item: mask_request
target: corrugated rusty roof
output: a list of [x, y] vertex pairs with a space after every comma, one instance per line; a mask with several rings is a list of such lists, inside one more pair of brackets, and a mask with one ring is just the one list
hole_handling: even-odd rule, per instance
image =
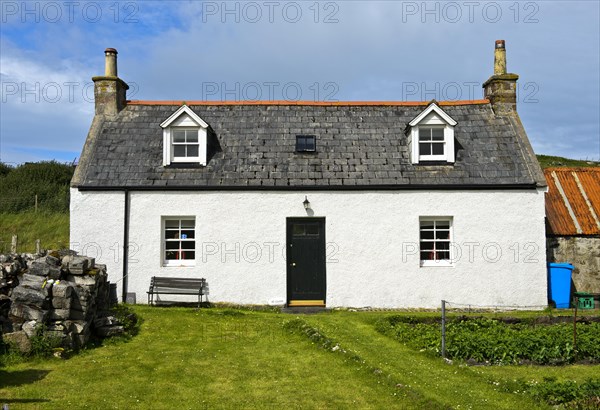
[[548, 222], [549, 234], [561, 236], [582, 235], [600, 235], [600, 167], [576, 168], [560, 167], [562, 168], [546, 168], [544, 172], [548, 185], [545, 202], [546, 214]]

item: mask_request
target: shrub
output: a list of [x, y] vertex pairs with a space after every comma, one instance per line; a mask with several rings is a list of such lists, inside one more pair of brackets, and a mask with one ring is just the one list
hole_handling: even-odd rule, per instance
[[128, 305], [122, 304], [117, 304], [111, 308], [110, 313], [120, 322], [124, 329], [124, 334], [121, 336], [126, 339], [129, 339], [139, 333], [140, 325], [140, 321], [138, 317]]
[[35, 208], [35, 196], [37, 195], [39, 209], [44, 211], [61, 212], [67, 212], [69, 208], [69, 184], [74, 172], [74, 166], [51, 161], [45, 161], [36, 163], [25, 163], [13, 168], [0, 163], [0, 192], [4, 193], [0, 204], [0, 212], [14, 213], [26, 211]]
[[31, 351], [27, 356], [40, 357], [47, 357], [52, 356], [56, 349], [62, 347], [62, 339], [54, 336], [52, 336], [46, 333], [46, 326], [41, 326], [36, 330], [36, 334], [30, 338], [31, 346]]

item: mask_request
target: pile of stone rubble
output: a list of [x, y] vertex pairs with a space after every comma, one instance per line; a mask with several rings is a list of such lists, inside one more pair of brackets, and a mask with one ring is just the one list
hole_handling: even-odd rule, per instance
[[3, 341], [13, 345], [23, 352], [31, 351], [31, 338], [43, 336], [52, 339], [64, 348], [72, 349], [84, 346], [93, 335], [102, 338], [124, 333], [123, 325], [110, 313], [110, 287], [104, 265], [96, 264], [94, 258], [76, 255], [74, 251], [50, 251], [43, 255], [21, 254], [0, 255], [0, 331]]

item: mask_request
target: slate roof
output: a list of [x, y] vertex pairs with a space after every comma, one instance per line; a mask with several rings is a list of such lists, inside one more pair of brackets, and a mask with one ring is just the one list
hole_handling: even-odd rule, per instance
[[[162, 165], [163, 130], [159, 125], [180, 107], [181, 102], [129, 102], [115, 118], [96, 116], [86, 142], [72, 185], [83, 189], [115, 188], [164, 189], [327, 189], [332, 188], [353, 189], [437, 187], [444, 188], [524, 185], [529, 187], [545, 185], [545, 181], [518, 117], [500, 117], [495, 115], [488, 100], [440, 103], [440, 107], [459, 123], [455, 128], [456, 161], [455, 165], [411, 165], [405, 129], [408, 123], [427, 107], [428, 103], [272, 103], [187, 103], [196, 113], [209, 124], [221, 148], [209, 161], [206, 167], [180, 168]], [[295, 153], [295, 137], [299, 134], [313, 134], [317, 136], [317, 153]]]
[[578, 168], [560, 167], [562, 168], [549, 168], [544, 170], [548, 185], [545, 202], [548, 232], [549, 235], [562, 236], [579, 236], [583, 235], [600, 236], [600, 167]]

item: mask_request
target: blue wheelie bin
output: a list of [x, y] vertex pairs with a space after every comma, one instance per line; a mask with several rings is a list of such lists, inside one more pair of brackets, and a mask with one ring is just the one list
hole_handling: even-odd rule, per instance
[[570, 308], [571, 284], [571, 276], [574, 266], [568, 263], [548, 263], [548, 275], [549, 297], [551, 303], [553, 302], [556, 308]]

